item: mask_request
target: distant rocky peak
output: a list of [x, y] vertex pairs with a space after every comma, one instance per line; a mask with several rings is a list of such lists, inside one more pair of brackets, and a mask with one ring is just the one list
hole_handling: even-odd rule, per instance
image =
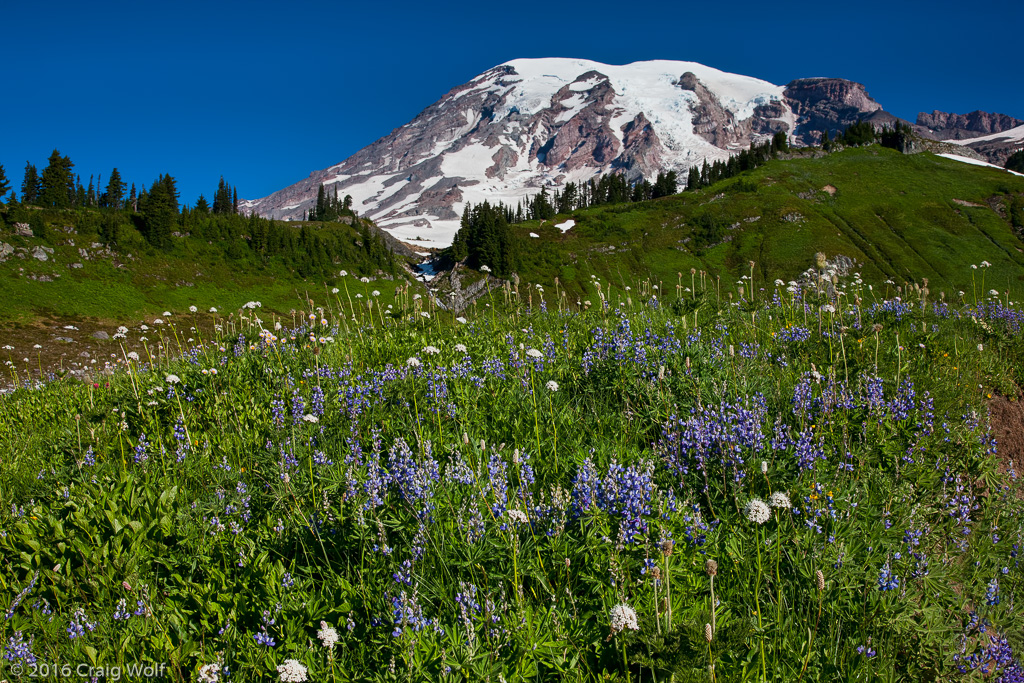
[[1024, 121], [1004, 114], [975, 111], [965, 114], [946, 113], [935, 109], [932, 113], [919, 113], [917, 117], [917, 124], [928, 129], [940, 139], [967, 139], [1005, 131], [1024, 125]]

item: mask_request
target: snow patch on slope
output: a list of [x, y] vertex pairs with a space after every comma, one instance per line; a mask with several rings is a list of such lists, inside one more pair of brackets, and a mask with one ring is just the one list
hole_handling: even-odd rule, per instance
[[941, 153], [936, 155], [938, 156], [973, 165], [987, 167], [1007, 172], [1016, 175], [1024, 177], [1024, 174], [1009, 170], [999, 166], [986, 162], [971, 158], [945, 153]]
[[1024, 142], [1024, 124], [1017, 127], [1004, 131], [983, 136], [956, 140], [956, 139], [944, 140], [947, 142], [964, 146], [979, 142], [983, 142], [1000, 140]]

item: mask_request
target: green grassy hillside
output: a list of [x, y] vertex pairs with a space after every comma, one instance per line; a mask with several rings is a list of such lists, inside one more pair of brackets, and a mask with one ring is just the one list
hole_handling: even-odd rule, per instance
[[[66, 318], [125, 321], [170, 310], [180, 313], [194, 305], [203, 311], [214, 305], [222, 310], [236, 310], [249, 300], [258, 299], [269, 309], [284, 313], [340, 284], [339, 270], [374, 279], [374, 288], [392, 292], [404, 279], [393, 279], [402, 272], [397, 259], [370, 253], [362, 247], [360, 229], [343, 223], [290, 224], [282, 228], [293, 236], [293, 244], [279, 245], [275, 254], [261, 253], [251, 245], [252, 236], [232, 225], [235, 232], [210, 239], [194, 235], [174, 238], [167, 249], [154, 248], [131, 226], [131, 217], [123, 213], [92, 210], [55, 211], [24, 207], [0, 212], [0, 241], [15, 250], [0, 259], [0, 327], [29, 324], [39, 319]], [[16, 224], [31, 220], [38, 235], [19, 236]], [[317, 251], [315, 240], [331, 244], [335, 255], [327, 258]], [[32, 254], [39, 248], [50, 249], [44, 262]], [[233, 218], [244, 231], [245, 219]]]
[[[522, 241], [520, 274], [526, 281], [553, 284], [555, 276], [570, 293], [580, 293], [592, 273], [620, 283], [642, 276], [676, 284], [678, 272], [688, 273], [691, 268], [735, 275], [750, 274], [750, 260], [756, 263], [754, 278], [760, 287], [777, 279], [790, 280], [814, 264], [814, 254], [845, 255], [860, 262], [865, 280], [879, 284], [890, 278], [896, 283], [929, 281], [932, 292], [964, 290], [972, 296], [972, 264], [989, 261], [986, 288], [1014, 289], [1024, 277], [1024, 246], [1007, 215], [1008, 206], [1024, 192], [1024, 178], [927, 154], [907, 156], [875, 145], [812, 159], [778, 160], [700, 191], [637, 204], [594, 207], [541, 223], [531, 222], [514, 226]], [[564, 234], [553, 225], [572, 218], [577, 226]]]

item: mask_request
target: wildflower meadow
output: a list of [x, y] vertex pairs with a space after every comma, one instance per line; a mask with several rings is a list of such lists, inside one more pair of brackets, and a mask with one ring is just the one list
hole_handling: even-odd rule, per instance
[[0, 398], [0, 678], [20, 682], [68, 667], [98, 681], [146, 667], [174, 681], [1022, 681], [1021, 492], [1014, 466], [1024, 454], [994, 415], [1022, 418], [1019, 384], [1024, 380], [1023, 311], [1006, 291], [987, 290], [981, 265], [974, 292], [960, 293], [811, 272], [797, 282], [760, 282], [755, 263], [748, 276], [729, 286], [706, 272], [680, 273], [675, 282], [591, 280], [579, 302], [554, 285], [496, 284], [464, 312], [452, 313], [406, 286], [384, 295], [351, 276], [282, 318], [253, 303], [209, 332], [193, 331], [184, 314], [147, 332], [172, 354], [124, 353], [110, 374], [32, 384], [10, 369], [16, 390]]

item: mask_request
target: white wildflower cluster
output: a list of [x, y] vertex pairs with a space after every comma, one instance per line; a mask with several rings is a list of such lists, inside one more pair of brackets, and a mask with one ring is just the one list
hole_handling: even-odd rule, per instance
[[460, 316], [456, 318], [456, 321], [460, 323], [461, 324], [466, 324], [468, 320], [464, 317]]
[[416, 368], [421, 366], [421, 361], [416, 357], [411, 357], [406, 360], [406, 365], [411, 368]]
[[210, 313], [217, 313], [217, 311], [216, 307], [211, 307], [209, 310]]
[[516, 523], [523, 524], [529, 523], [528, 516], [522, 510], [516, 509], [512, 509], [508, 511], [508, 516], [510, 520]]
[[557, 382], [553, 380], [549, 380], [545, 385], [548, 390], [552, 392], [558, 392], [559, 386]]
[[526, 351], [526, 355], [532, 358], [542, 358], [543, 356], [542, 352], [534, 348], [531, 348]]
[[132, 361], [138, 361], [139, 359], [139, 355], [136, 351], [131, 351], [126, 354], [128, 359]]
[[364, 276], [360, 278], [360, 282], [365, 284], [370, 282], [370, 280], [369, 278]]
[[427, 345], [423, 350], [424, 353], [428, 355], [437, 355], [441, 354], [440, 349], [432, 345]]
[[189, 311], [194, 314], [198, 312], [198, 307], [194, 305], [192, 305], [189, 307]]
[[202, 683], [217, 683], [219, 680], [219, 675], [221, 671], [221, 666], [217, 663], [210, 663], [200, 667], [198, 673], [198, 680]]
[[467, 353], [467, 347], [463, 344], [459, 343], [454, 346], [454, 350], [457, 352], [462, 353]]
[[261, 302], [257, 301], [249, 301], [241, 307], [244, 309], [252, 309], [261, 308], [262, 306]]
[[320, 621], [320, 629], [317, 633], [317, 637], [321, 642], [322, 646], [331, 650], [339, 641], [339, 636], [336, 630], [328, 625], [325, 621]]
[[315, 424], [319, 422], [319, 420], [317, 416], [310, 414], [305, 414], [302, 419], [306, 422]]
[[168, 374], [165, 378], [165, 381], [169, 384], [176, 384], [180, 382], [180, 378], [176, 375], [172, 374]]
[[293, 659], [287, 659], [284, 663], [278, 666], [279, 680], [283, 683], [302, 683], [307, 681], [307, 668], [297, 660]]
[[744, 515], [751, 521], [757, 524], [763, 524], [770, 519], [770, 508], [764, 501], [759, 498], [754, 498], [749, 501], [744, 508]]
[[486, 265], [482, 265], [480, 268], [480, 272], [486, 273], [490, 273], [491, 272], [491, 268], [490, 267]]
[[639, 626], [637, 616], [635, 611], [629, 606], [625, 604], [619, 604], [612, 608], [610, 615], [610, 625], [612, 634], [616, 634], [624, 630], [628, 630], [639, 631]]
[[791, 501], [786, 493], [777, 491], [772, 494], [769, 499], [768, 504], [773, 508], [787, 509], [791, 508]]
[[341, 277], [345, 277], [348, 275], [347, 271], [343, 270], [339, 271], [339, 276]]

